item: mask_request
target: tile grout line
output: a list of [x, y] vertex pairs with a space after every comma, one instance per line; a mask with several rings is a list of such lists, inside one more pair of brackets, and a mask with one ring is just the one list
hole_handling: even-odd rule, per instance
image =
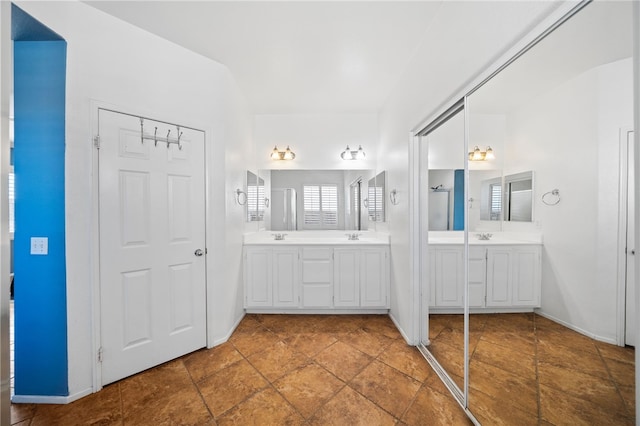
[[[272, 389], [297, 413], [307, 424], [308, 420], [275, 386], [272, 381], [267, 378], [248, 358], [248, 357], [265, 351], [254, 352], [248, 356], [246, 356], [232, 343], [235, 349], [243, 358], [268, 384], [268, 385], [248, 395], [241, 401], [217, 417], [220, 417], [248, 400], [254, 396], [268, 388]], [[260, 326], [266, 330], [271, 332], [279, 338], [278, 342], [282, 342], [288, 346], [279, 335], [271, 330], [260, 322]], [[309, 363], [291, 370], [277, 379], [276, 381], [287, 375], [299, 370], [309, 365]], [[307, 359], [307, 361], [314, 361], [306, 354], [302, 353]], [[293, 347], [292, 350], [296, 350]], [[299, 351], [295, 351], [300, 353]]]
[[615, 379], [607, 362], [606, 361], [606, 357], [603, 356], [597, 344], [594, 344], [596, 350], [608, 373], [610, 382], [614, 385], [617, 394], [621, 400], [623, 405], [625, 408], [625, 413], [626, 413], [625, 417], [630, 417], [633, 415], [629, 411], [627, 404], [620, 390], [620, 386]]
[[534, 316], [534, 348], [535, 366], [537, 399], [538, 415], [537, 424], [540, 426], [543, 419], [542, 415], [541, 394], [540, 382], [539, 369], [539, 359], [538, 342], [539, 344], [538, 335], [538, 322], [535, 314]]
[[[202, 402], [206, 408], [212, 419], [217, 422], [214, 415], [203, 396], [201, 392], [200, 388], [194, 379], [191, 373], [191, 372], [187, 366], [184, 361], [184, 358], [181, 358], [181, 361], [185, 370], [186, 370], [191, 382], [195, 389]], [[200, 381], [204, 381], [207, 377], [203, 377]]]

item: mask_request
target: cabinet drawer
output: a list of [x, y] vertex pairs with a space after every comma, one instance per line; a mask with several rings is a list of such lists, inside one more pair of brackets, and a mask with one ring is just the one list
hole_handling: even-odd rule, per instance
[[486, 255], [486, 248], [484, 247], [470, 246], [469, 249], [469, 259], [485, 259]]
[[303, 247], [302, 250], [302, 260], [331, 260], [333, 256], [333, 250], [334, 249], [330, 248]]
[[333, 265], [331, 261], [315, 260], [303, 260], [302, 265], [302, 283], [333, 283]]
[[304, 284], [302, 287], [302, 306], [305, 308], [331, 308], [333, 304], [333, 289], [331, 285], [321, 284]]

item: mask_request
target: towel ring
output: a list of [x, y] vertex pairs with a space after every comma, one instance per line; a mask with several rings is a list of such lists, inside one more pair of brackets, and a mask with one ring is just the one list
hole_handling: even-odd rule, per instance
[[245, 205], [247, 201], [247, 196], [246, 192], [242, 191], [241, 189], [237, 189], [236, 192], [236, 200], [239, 205]]
[[398, 205], [399, 202], [397, 198], [397, 191], [398, 190], [394, 189], [390, 191], [389, 195], [391, 204], [394, 205]]
[[[561, 199], [560, 197], [559, 190], [557, 189], [553, 189], [552, 191], [546, 192], [546, 193], [542, 195], [542, 202], [547, 205], [551, 206], [555, 205], [559, 203]], [[552, 196], [555, 197], [555, 200], [548, 201], [546, 198], [548, 198], [548, 196]]]

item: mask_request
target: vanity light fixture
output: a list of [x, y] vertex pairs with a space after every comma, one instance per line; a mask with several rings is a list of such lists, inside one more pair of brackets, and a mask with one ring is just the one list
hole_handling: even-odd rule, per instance
[[478, 146], [475, 146], [473, 151], [469, 152], [468, 157], [470, 161], [483, 161], [494, 160], [495, 156], [491, 147], [488, 145], [485, 151], [481, 151]]
[[289, 146], [288, 145], [285, 151], [279, 151], [276, 145], [270, 155], [271, 159], [276, 160], [293, 160], [295, 157], [295, 152], [291, 151]]
[[349, 146], [347, 145], [346, 149], [341, 153], [341, 158], [344, 160], [363, 160], [365, 157], [365, 153], [361, 145], [359, 146], [358, 150], [350, 150]]

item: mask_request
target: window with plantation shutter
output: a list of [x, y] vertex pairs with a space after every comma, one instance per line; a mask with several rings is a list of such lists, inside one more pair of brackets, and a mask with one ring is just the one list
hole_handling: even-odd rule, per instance
[[305, 229], [336, 229], [338, 224], [338, 192], [337, 185], [303, 185], [303, 192], [304, 214], [304, 225]]

